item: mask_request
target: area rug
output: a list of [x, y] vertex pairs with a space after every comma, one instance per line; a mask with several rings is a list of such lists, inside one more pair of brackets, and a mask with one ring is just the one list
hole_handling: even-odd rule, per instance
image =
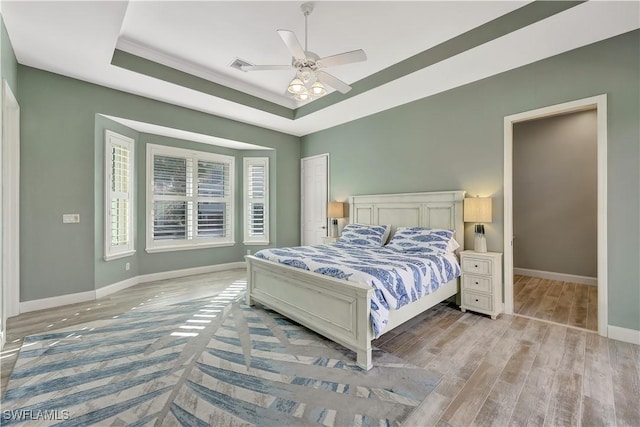
[[438, 379], [390, 354], [375, 349], [373, 355], [374, 368], [365, 372], [356, 366], [353, 353], [266, 309], [242, 305], [238, 292], [226, 292], [213, 297], [188, 301], [170, 306], [151, 308], [140, 307], [123, 315], [62, 330], [26, 337], [2, 403], [0, 425], [129, 426], [220, 426], [399, 425], [437, 385]]

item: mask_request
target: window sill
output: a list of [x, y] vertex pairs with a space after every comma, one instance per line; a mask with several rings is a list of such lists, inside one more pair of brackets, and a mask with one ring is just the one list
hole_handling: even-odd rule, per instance
[[227, 242], [207, 243], [187, 245], [158, 246], [154, 247], [148, 247], [144, 250], [148, 253], [156, 253], [177, 251], [190, 250], [210, 248], [221, 247], [230, 247], [235, 245], [235, 241], [231, 242]]
[[136, 253], [135, 249], [130, 251], [122, 252], [114, 254], [108, 255], [103, 256], [104, 261], [110, 261], [114, 260], [131, 256], [132, 256]]
[[265, 246], [270, 244], [270, 242], [268, 241], [243, 241], [243, 244], [247, 246], [254, 245], [258, 245]]

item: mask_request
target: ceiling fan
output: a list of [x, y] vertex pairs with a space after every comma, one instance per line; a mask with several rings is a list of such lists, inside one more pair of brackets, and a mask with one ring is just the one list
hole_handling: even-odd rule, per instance
[[352, 89], [349, 85], [332, 75], [322, 70], [324, 68], [363, 61], [367, 59], [365, 52], [361, 49], [355, 50], [321, 58], [313, 52], [309, 51], [307, 46], [308, 40], [307, 18], [314, 8], [313, 3], [305, 3], [300, 6], [305, 19], [305, 44], [304, 49], [293, 31], [287, 30], [276, 30], [284, 42], [293, 57], [290, 65], [243, 65], [239, 68], [243, 71], [279, 70], [296, 69], [296, 77], [289, 83], [288, 92], [293, 94], [297, 101], [308, 101], [315, 97], [320, 97], [326, 94], [325, 84], [342, 93], [346, 93]]

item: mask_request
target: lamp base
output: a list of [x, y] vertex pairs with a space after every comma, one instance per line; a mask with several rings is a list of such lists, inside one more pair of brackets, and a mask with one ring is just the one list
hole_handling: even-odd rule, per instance
[[331, 224], [331, 236], [329, 237], [338, 237], [338, 220], [336, 219], [332, 219]]
[[484, 234], [475, 233], [474, 246], [474, 251], [477, 252], [482, 253], [486, 253], [487, 251], [486, 239]]

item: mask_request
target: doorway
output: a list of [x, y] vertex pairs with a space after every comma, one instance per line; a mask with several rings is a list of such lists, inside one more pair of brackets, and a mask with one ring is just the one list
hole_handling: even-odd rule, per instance
[[[520, 123], [590, 110], [594, 110], [596, 115], [596, 154], [597, 172], [596, 183], [597, 203], [596, 216], [597, 230], [596, 247], [597, 267], [595, 280], [597, 287], [597, 328], [599, 335], [607, 336], [607, 265], [606, 172], [607, 139], [606, 118], [606, 94], [594, 97], [543, 108], [506, 117], [504, 121], [504, 172], [505, 194], [504, 214], [505, 290], [505, 313], [510, 314], [517, 314], [516, 305], [522, 303], [515, 298], [517, 292], [521, 292], [525, 284], [529, 290], [538, 288], [536, 297], [550, 289], [550, 281], [559, 277], [535, 277], [530, 279], [519, 274], [517, 283], [514, 279], [514, 151], [513, 142], [515, 125]], [[560, 289], [554, 288], [547, 297], [546, 305], [552, 304], [551, 300]], [[588, 287], [580, 293], [585, 293], [588, 302]], [[567, 289], [575, 289], [574, 285], [567, 284]], [[521, 283], [522, 280], [531, 280], [531, 283]], [[578, 279], [584, 276], [575, 275]], [[516, 245], [518, 238], [516, 233]], [[565, 278], [571, 280], [571, 276]]]
[[327, 234], [327, 227], [328, 223], [327, 214], [328, 190], [328, 153], [301, 159], [301, 245], [317, 245], [322, 244], [324, 238]]

